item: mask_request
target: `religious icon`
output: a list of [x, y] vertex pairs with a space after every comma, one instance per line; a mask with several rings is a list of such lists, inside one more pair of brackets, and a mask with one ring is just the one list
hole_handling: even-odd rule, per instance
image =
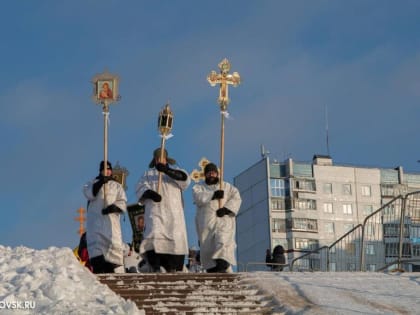
[[97, 84], [98, 84], [98, 88], [97, 90], [99, 94], [98, 93], [98, 98], [101, 99], [113, 99], [113, 82], [111, 81], [98, 81]]
[[137, 231], [142, 232], [144, 231], [145, 223], [144, 219], [144, 215], [137, 215], [139, 216], [135, 217], [136, 227]]
[[136, 204], [128, 205], [127, 208], [128, 216], [129, 214], [130, 223], [132, 230], [133, 239], [132, 240], [132, 244], [134, 249], [138, 254], [139, 250], [140, 244], [141, 243], [143, 239], [143, 235], [145, 227], [144, 214], [144, 206], [137, 203]]
[[92, 97], [95, 103], [100, 104], [107, 106], [112, 103], [118, 102], [120, 98], [118, 89], [119, 83], [119, 76], [111, 74], [107, 72], [105, 72], [95, 76], [92, 81], [94, 85], [94, 92]]

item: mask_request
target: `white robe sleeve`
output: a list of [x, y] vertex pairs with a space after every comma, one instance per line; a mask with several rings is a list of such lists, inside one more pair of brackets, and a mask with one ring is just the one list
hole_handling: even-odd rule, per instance
[[209, 203], [212, 199], [214, 192], [214, 191], [207, 189], [202, 185], [201, 184], [197, 184], [193, 186], [193, 200], [195, 204], [199, 207], [202, 207]]
[[176, 183], [181, 190], [183, 191], [187, 189], [190, 184], [191, 180], [188, 173], [183, 169], [175, 168], [174, 169], [182, 172], [186, 174], [187, 178], [187, 179], [183, 181], [181, 180], [175, 180], [168, 176], [168, 180], [169, 179]]
[[237, 188], [229, 184], [228, 186], [226, 183], [225, 190], [225, 198], [227, 198], [224, 203], [224, 207], [232, 211], [235, 215], [235, 216], [238, 214], [242, 200], [241, 199], [240, 194]]
[[91, 181], [90, 181], [83, 186], [83, 192], [86, 198], [90, 201], [94, 200], [97, 197], [93, 196], [93, 194], [92, 190], [93, 184], [97, 181], [95, 180]]
[[153, 189], [151, 186], [151, 181], [148, 180], [148, 172], [145, 172], [143, 176], [142, 176], [137, 184], [136, 189], [136, 195], [138, 200], [140, 200], [144, 192], [150, 189], [154, 190]]

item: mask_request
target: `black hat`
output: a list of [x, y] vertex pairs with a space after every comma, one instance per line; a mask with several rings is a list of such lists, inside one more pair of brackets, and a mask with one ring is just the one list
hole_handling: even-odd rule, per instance
[[[153, 158], [149, 164], [149, 168], [153, 168], [155, 165], [155, 159], [160, 158], [161, 154], [161, 148], [158, 148], [154, 150], [153, 154]], [[166, 159], [167, 163], [168, 163], [172, 165], [176, 163], [176, 160], [168, 156], [168, 153], [166, 149], [164, 149], [164, 156]]]
[[[100, 163], [99, 172], [102, 172], [104, 169], [104, 161], [101, 161]], [[112, 171], [112, 166], [111, 162], [107, 161], [107, 169], [111, 169]]]
[[215, 164], [210, 162], [210, 163], [207, 164], [204, 169], [204, 174], [206, 174], [211, 171], [216, 171], [214, 172], [218, 173], [218, 169], [216, 165]]

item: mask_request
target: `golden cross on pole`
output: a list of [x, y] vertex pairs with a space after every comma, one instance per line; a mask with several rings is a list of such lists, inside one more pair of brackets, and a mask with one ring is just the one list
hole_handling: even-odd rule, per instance
[[84, 216], [85, 210], [85, 209], [81, 207], [77, 211], [79, 214], [79, 216], [75, 218], [75, 221], [79, 221], [79, 228], [78, 232], [80, 236], [84, 233], [85, 233], [84, 222], [86, 221], [86, 217]]
[[[221, 113], [221, 132], [220, 155], [220, 188], [222, 191], [223, 187], [224, 163], [224, 119], [227, 114], [227, 107], [229, 103], [228, 90], [228, 85], [232, 85], [235, 87], [240, 84], [241, 79], [239, 73], [233, 71], [233, 74], [229, 74], [230, 68], [231, 66], [228, 60], [225, 57], [218, 65], [220, 72], [218, 75], [213, 69], [207, 77], [207, 80], [211, 86], [220, 85], [218, 103], [220, 105]], [[221, 201], [219, 198], [219, 205], [221, 208]]]
[[200, 170], [195, 169], [191, 172], [190, 176], [197, 184], [200, 180], [204, 180], [205, 178], [204, 170], [206, 165], [210, 162], [207, 158], [203, 157], [199, 162], [198, 165], [200, 166]]

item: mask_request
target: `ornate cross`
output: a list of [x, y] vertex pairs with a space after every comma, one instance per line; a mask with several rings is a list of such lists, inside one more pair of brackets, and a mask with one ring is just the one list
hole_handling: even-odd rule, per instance
[[221, 108], [221, 112], [225, 112], [229, 103], [228, 90], [228, 84], [232, 85], [235, 87], [240, 84], [240, 76], [237, 72], [233, 72], [233, 74], [229, 74], [230, 68], [231, 66], [228, 60], [225, 57], [218, 65], [220, 72], [218, 75], [216, 71], [211, 71], [207, 78], [207, 79], [211, 86], [215, 86], [216, 84], [220, 84], [220, 88], [218, 102]]
[[205, 179], [204, 170], [206, 165], [210, 162], [207, 158], [203, 157], [199, 162], [198, 165], [200, 166], [200, 170], [195, 169], [191, 172], [190, 176], [197, 184], [200, 180], [204, 180]]
[[[228, 90], [228, 84], [232, 85], [235, 87], [240, 84], [240, 75], [236, 72], [229, 74], [230, 69], [230, 65], [229, 61], [225, 58], [220, 62], [218, 66], [220, 70], [220, 74], [217, 74], [216, 71], [211, 71], [207, 78], [207, 79], [211, 86], [215, 86], [216, 84], [220, 84], [219, 96], [218, 101], [221, 111], [221, 131], [220, 154], [220, 168], [219, 177], [220, 189], [223, 190], [224, 163], [224, 123], [225, 115], [227, 115], [227, 107], [229, 103]], [[222, 201], [223, 200], [219, 199], [219, 207], [222, 207]]]

